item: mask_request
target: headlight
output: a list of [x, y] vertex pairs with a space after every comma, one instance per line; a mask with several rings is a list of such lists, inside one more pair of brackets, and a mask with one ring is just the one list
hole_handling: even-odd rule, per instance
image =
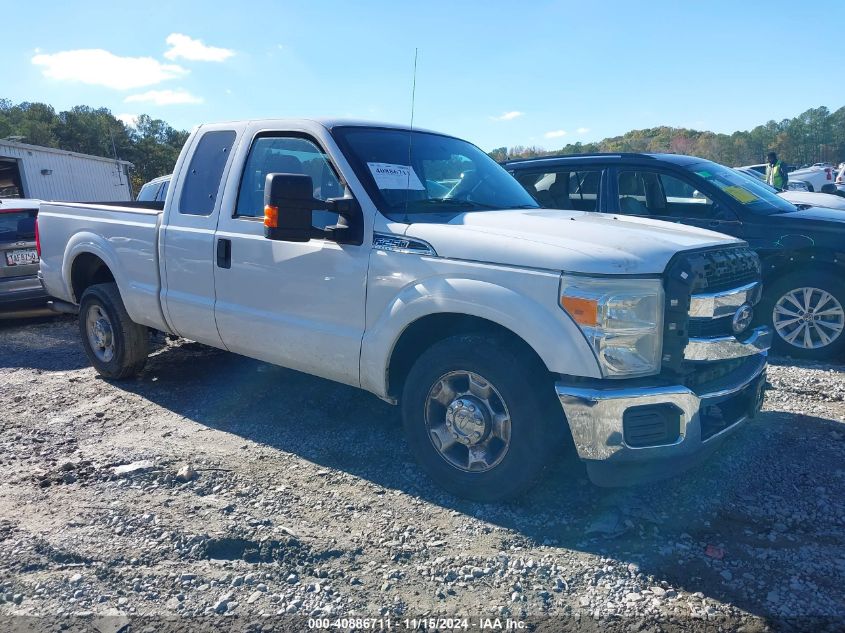
[[604, 377], [632, 377], [659, 373], [661, 364], [664, 297], [661, 279], [623, 278], [599, 278], [575, 276], [563, 274], [561, 280], [559, 304], [577, 323], [596, 354]]

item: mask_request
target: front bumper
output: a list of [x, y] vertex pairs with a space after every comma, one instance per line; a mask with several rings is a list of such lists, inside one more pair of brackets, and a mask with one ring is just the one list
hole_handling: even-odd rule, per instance
[[[573, 385], [557, 382], [556, 392], [566, 416], [579, 457], [585, 461], [590, 478], [598, 485], [625, 485], [663, 478], [689, 467], [711, 452], [725, 437], [758, 412], [762, 404], [765, 382], [766, 352], [748, 358], [740, 371], [699, 393], [684, 385], [621, 387], [607, 387], [607, 381], [593, 386]], [[625, 412], [633, 409], [644, 412], [659, 410], [677, 425], [668, 427], [671, 432], [664, 438], [650, 445], [632, 445]]]

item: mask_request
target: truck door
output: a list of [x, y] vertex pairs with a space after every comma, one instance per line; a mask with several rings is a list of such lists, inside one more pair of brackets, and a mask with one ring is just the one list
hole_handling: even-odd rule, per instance
[[162, 304], [171, 326], [179, 335], [216, 347], [223, 347], [214, 319], [215, 281], [214, 235], [219, 215], [219, 201], [222, 195], [226, 172], [230, 163], [236, 138], [235, 130], [210, 128], [194, 142], [194, 151], [189, 157], [189, 164], [177, 166], [175, 188], [168, 211], [167, 221], [161, 232], [162, 252], [160, 263], [163, 275]]
[[[272, 241], [263, 237], [263, 189], [267, 173], [297, 173], [312, 176], [315, 197], [323, 199], [344, 196], [344, 188], [337, 169], [317, 138], [303, 133], [273, 133], [261, 133], [253, 139], [247, 155], [237, 164], [245, 164], [236, 194], [227, 192], [216, 235], [216, 321], [223, 342], [231, 351], [352, 385], [359, 385], [359, 356], [365, 321], [365, 293], [370, 245], [342, 245], [328, 239], [316, 239], [303, 243]], [[322, 211], [313, 213], [314, 225], [320, 228], [337, 223], [337, 215]]]

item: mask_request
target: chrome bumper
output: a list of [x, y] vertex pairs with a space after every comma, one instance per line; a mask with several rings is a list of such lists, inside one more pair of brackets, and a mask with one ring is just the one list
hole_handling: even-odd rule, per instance
[[[715, 444], [749, 418], [754, 416], [761, 406], [765, 379], [766, 353], [761, 353], [757, 359], [749, 359], [750, 369], [732, 383], [723, 383], [715, 390], [699, 394], [684, 385], [624, 388], [594, 388], [568, 385], [561, 382], [556, 383], [556, 392], [568, 422], [579, 457], [589, 463], [597, 461], [618, 464], [651, 462], [692, 456]], [[676, 408], [681, 418], [678, 436], [658, 445], [639, 447], [630, 446], [626, 441], [623, 420], [626, 410], [633, 407], [668, 404]], [[707, 434], [702, 429], [714, 429], [708, 416], [722, 411], [721, 406], [736, 417], [717, 420], [719, 431]]]
[[733, 336], [712, 338], [691, 338], [684, 350], [684, 359], [691, 361], [714, 361], [739, 358], [767, 352], [772, 345], [772, 331], [767, 327], [763, 326], [754, 329], [749, 337], [742, 341]]

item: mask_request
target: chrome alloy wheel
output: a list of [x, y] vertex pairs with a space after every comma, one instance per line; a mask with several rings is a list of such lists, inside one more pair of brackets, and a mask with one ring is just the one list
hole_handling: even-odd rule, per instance
[[108, 316], [101, 306], [95, 304], [89, 306], [86, 316], [86, 330], [92, 350], [98, 359], [103, 362], [109, 362], [114, 358], [115, 352], [114, 337], [111, 323]]
[[468, 371], [453, 371], [439, 378], [430, 389], [426, 404], [425, 416], [426, 430], [433, 445], [443, 459], [456, 468], [470, 472], [487, 472], [500, 463], [507, 453], [511, 438], [511, 418], [504, 401], [499, 393], [491, 383], [479, 375]]
[[821, 289], [812, 287], [800, 287], [792, 290], [783, 295], [776, 303], [773, 309], [773, 324], [779, 336], [785, 341], [796, 347], [806, 349], [816, 349], [828, 346], [840, 337], [845, 326], [845, 311], [839, 301], [830, 293]]

